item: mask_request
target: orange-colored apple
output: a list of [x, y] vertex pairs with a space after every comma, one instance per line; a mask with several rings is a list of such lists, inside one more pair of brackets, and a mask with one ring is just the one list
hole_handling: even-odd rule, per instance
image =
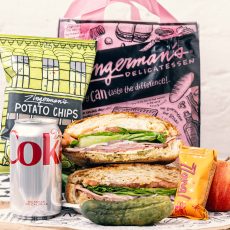
[[230, 211], [230, 162], [224, 161], [217, 161], [217, 166], [213, 180], [210, 191], [206, 207], [208, 211], [220, 211], [218, 212], [226, 211]]

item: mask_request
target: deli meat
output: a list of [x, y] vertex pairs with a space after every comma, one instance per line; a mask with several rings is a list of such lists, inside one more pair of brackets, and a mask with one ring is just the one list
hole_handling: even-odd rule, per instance
[[66, 148], [67, 151], [71, 152], [75, 152], [76, 150], [81, 151], [95, 151], [102, 152], [100, 151], [107, 152], [117, 152], [117, 153], [126, 151], [140, 150], [144, 150], [154, 148], [164, 148], [168, 146], [168, 143], [153, 143], [143, 142], [145, 143], [131, 141], [121, 140], [117, 141], [113, 141], [106, 143], [102, 143], [83, 148], [77, 148], [79, 147], [71, 148]]
[[107, 193], [103, 195], [100, 195], [96, 194], [89, 190], [78, 184], [77, 186], [76, 184], [76, 190], [78, 190], [84, 193], [90, 198], [95, 199], [93, 200], [106, 201], [111, 201], [115, 202], [131, 200], [131, 199], [135, 199], [136, 198], [132, 196], [122, 195], [118, 195], [110, 193]]

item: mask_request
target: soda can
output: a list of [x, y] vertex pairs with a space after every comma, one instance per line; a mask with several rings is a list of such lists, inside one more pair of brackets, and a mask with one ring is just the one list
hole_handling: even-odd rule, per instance
[[20, 119], [15, 121], [15, 125], [10, 134], [10, 183], [11, 209], [14, 214], [20, 218], [25, 219], [47, 219], [55, 216], [61, 212], [61, 176], [62, 172], [61, 159], [61, 133], [56, 120], [43, 118], [41, 119], [35, 118], [37, 119]]

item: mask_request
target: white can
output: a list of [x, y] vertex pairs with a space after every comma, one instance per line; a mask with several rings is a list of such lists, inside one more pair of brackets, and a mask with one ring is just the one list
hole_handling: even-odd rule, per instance
[[61, 209], [61, 175], [62, 171], [61, 160], [61, 133], [56, 120], [43, 118], [45, 119], [23, 119], [15, 121], [15, 125], [10, 134], [10, 185], [11, 207], [12, 212], [22, 219], [48, 219], [60, 213]]

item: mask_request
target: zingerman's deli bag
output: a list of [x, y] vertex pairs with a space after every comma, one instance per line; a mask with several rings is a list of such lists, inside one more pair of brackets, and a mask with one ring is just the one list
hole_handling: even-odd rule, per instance
[[4, 69], [5, 77], [7, 84], [5, 91], [4, 106], [1, 121], [0, 152], [0, 173], [9, 172], [9, 142], [8, 140], [10, 131], [14, 125], [15, 119], [37, 117], [46, 117], [57, 118], [59, 126], [62, 131], [72, 120], [80, 119], [82, 116], [82, 102], [85, 96], [90, 80], [96, 53], [96, 46], [95, 41], [51, 38], [29, 37], [6, 35], [0, 35], [0, 48], [1, 62]]
[[106, 0], [96, 1], [92, 5], [90, 1], [79, 0], [75, 0], [70, 7], [64, 18], [59, 21], [59, 37], [81, 39], [93, 39], [97, 40], [97, 54], [91, 80], [83, 106], [83, 116], [86, 117], [98, 114], [123, 111], [149, 114], [158, 116], [170, 122], [176, 126], [180, 132], [184, 144], [191, 146], [200, 146], [200, 62], [199, 47], [198, 28], [196, 23], [178, 23], [157, 1], [149, 0]]

